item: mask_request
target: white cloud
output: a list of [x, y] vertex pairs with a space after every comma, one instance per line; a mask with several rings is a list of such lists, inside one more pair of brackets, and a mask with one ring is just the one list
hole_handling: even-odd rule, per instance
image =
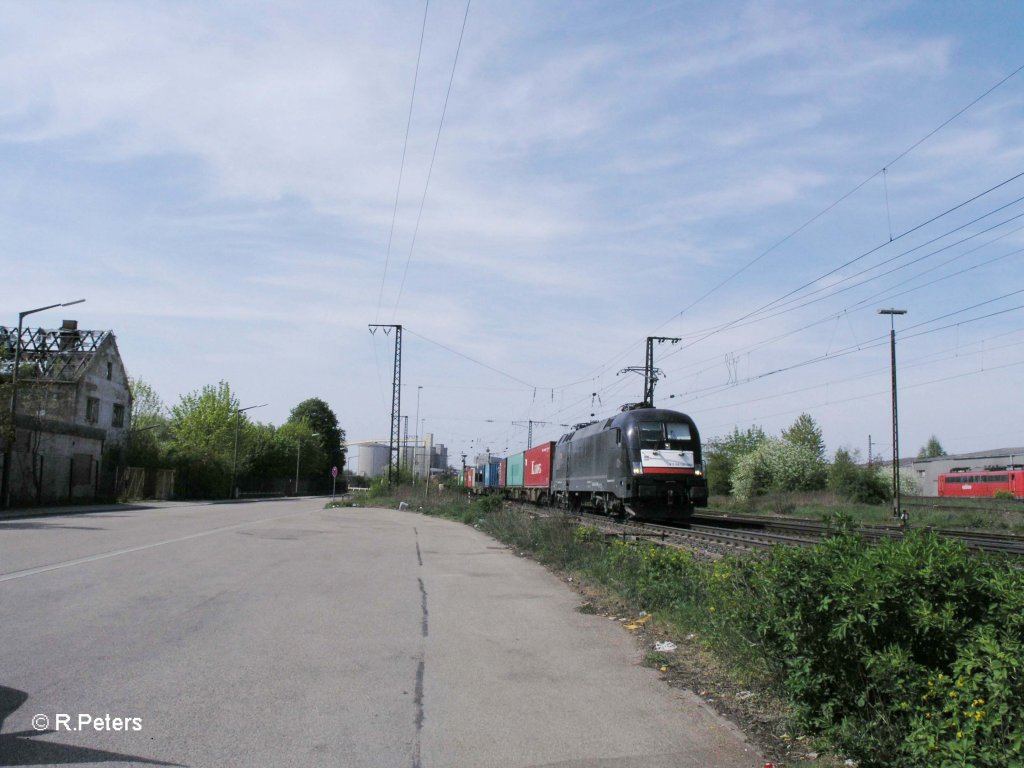
[[[92, 315], [118, 330], [131, 370], [156, 381], [165, 398], [223, 376], [260, 398], [262, 353], [302, 367], [301, 382], [274, 381], [280, 399], [307, 397], [311, 380], [331, 390], [353, 437], [387, 428], [387, 413], [377, 414], [379, 360], [370, 356], [365, 323], [390, 320], [401, 279], [406, 276], [397, 321], [527, 381], [551, 384], [607, 367], [601, 376], [558, 394], [556, 404], [487, 392], [472, 395], [472, 408], [498, 416], [524, 411], [553, 421], [589, 415], [595, 390], [607, 410], [631, 389], [615, 370], [642, 361], [641, 339], [658, 326], [681, 336], [740, 316], [884, 240], [890, 216], [897, 233], [1008, 175], [1024, 155], [1019, 87], [1015, 80], [890, 168], [887, 185], [872, 183], [731, 281], [738, 269], [799, 228], [1017, 64], [1014, 50], [993, 49], [977, 64], [962, 53], [985, 34], [937, 17], [927, 30], [910, 26], [890, 7], [768, 2], [655, 6], [522, 4], [472, 7], [409, 272], [405, 268], [465, 5], [432, 2], [387, 280], [382, 284], [422, 9], [394, 3], [260, 5], [96, 2], [7, 4], [0, 9], [0, 159], [9, 170], [0, 181], [0, 238], [7, 252], [27, 254], [7, 271], [23, 296], [86, 291]], [[865, 292], [712, 337], [692, 351], [692, 359], [714, 361], [701, 380], [724, 376], [726, 353], [840, 311]], [[451, 365], [460, 382], [494, 384], [496, 375], [411, 339], [410, 375], [442, 379]], [[750, 371], [789, 363], [829, 346], [828, 330], [816, 327], [743, 358]], [[853, 338], [869, 338], [879, 329], [866, 312], [839, 330]], [[863, 426], [833, 411], [826, 416], [839, 444]], [[737, 406], [737, 419], [796, 409], [806, 400], [796, 397], [776, 409]], [[468, 403], [437, 397], [434, 413], [465, 413]], [[723, 281], [725, 286], [681, 318], [666, 320]], [[924, 305], [956, 300], [934, 288], [913, 299]], [[160, 335], [158, 353], [133, 332]], [[266, 418], [282, 419], [291, 404], [280, 403]], [[1020, 275], [1016, 264], [1006, 264], [1007, 284]], [[345, 349], [344, 365], [323, 351]], [[5, 296], [0, 312], [17, 312]]]

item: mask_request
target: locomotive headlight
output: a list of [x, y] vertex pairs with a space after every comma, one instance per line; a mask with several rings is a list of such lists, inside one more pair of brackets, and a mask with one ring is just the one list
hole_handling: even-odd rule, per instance
[[703, 473], [701, 469], [695, 469], [694, 474], [699, 477], [703, 475]]
[[643, 474], [643, 468], [641, 462], [632, 462], [632, 470], [634, 475], [639, 475]]

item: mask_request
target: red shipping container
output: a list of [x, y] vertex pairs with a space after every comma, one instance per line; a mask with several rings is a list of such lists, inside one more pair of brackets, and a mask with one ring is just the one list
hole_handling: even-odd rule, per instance
[[501, 459], [498, 480], [498, 487], [502, 488], [506, 487], [507, 459]]
[[529, 449], [525, 452], [524, 471], [524, 486], [528, 488], [546, 488], [550, 486], [553, 451], [554, 442], [548, 442]]
[[467, 466], [464, 471], [464, 487], [470, 488], [474, 487], [475, 467]]

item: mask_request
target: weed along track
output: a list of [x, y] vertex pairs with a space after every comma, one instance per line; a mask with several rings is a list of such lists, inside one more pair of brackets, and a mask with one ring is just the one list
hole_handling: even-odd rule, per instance
[[[708, 513], [693, 516], [687, 524], [671, 525], [619, 520], [606, 516], [587, 513], [570, 513], [525, 505], [510, 504], [510, 508], [522, 514], [537, 517], [563, 516], [596, 529], [610, 537], [648, 541], [690, 550], [705, 557], [716, 558], [725, 554], [752, 553], [768, 550], [777, 545], [805, 547], [812, 546], [837, 532], [835, 527], [823, 522], [762, 516], [739, 516]], [[1020, 535], [924, 527], [942, 537], [960, 541], [970, 550], [1019, 556], [1024, 555], [1024, 538]], [[898, 526], [862, 525], [850, 531], [870, 543], [903, 537], [906, 531]]]
[[691, 550], [705, 556], [718, 557], [728, 553], [764, 551], [778, 544], [805, 546], [816, 544], [815, 539], [804, 536], [704, 525], [669, 526], [637, 522], [618, 522], [603, 516], [590, 514], [576, 514], [574, 519], [615, 536], [626, 538], [642, 539]]
[[[835, 527], [830, 524], [816, 521], [753, 515], [727, 515], [708, 512], [692, 518], [690, 529], [720, 529], [741, 530], [761, 533], [766, 536], [779, 535], [775, 543], [787, 543], [802, 544], [808, 542], [816, 542], [836, 533]], [[960, 540], [970, 549], [994, 553], [1024, 555], [1024, 537], [1015, 534], [923, 526], [941, 537]], [[856, 527], [852, 532], [872, 542], [902, 537], [906, 530], [896, 525], [862, 525]]]

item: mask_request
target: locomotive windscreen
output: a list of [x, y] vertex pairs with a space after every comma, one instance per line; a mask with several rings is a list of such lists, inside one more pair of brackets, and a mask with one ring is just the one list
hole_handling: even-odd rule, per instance
[[[669, 443], [688, 441], [692, 438], [689, 425], [684, 423], [666, 423], [667, 437]], [[671, 448], [680, 448], [683, 446], [670, 445]]]
[[694, 453], [690, 425], [680, 422], [639, 422], [638, 427], [641, 465], [634, 467], [634, 472], [640, 473], [674, 471], [692, 471], [694, 467]]
[[679, 422], [664, 423], [660, 422], [640, 422], [639, 427], [640, 449], [664, 449], [681, 450], [691, 447], [688, 443], [691, 439], [691, 431], [688, 424]]

